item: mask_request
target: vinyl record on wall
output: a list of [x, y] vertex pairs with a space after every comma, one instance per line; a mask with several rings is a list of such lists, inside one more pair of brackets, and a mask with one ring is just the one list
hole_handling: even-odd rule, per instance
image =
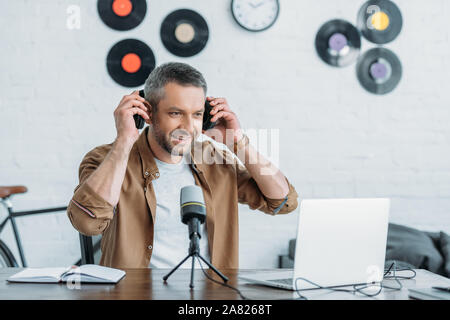
[[369, 92], [380, 95], [388, 93], [395, 89], [399, 82], [402, 76], [402, 66], [400, 61], [396, 55], [391, 51], [382, 47], [378, 47], [370, 50], [363, 54], [358, 61], [356, 70], [358, 79], [361, 85]]
[[392, 1], [386, 0], [371, 0], [362, 5], [358, 13], [357, 20], [357, 25], [364, 37], [369, 41], [378, 44], [385, 44], [395, 39], [401, 31], [403, 22], [401, 13], [399, 9]]
[[176, 56], [185, 57], [189, 57], [198, 54], [206, 46], [209, 36], [209, 31], [208, 26], [204, 18], [195, 11], [187, 9], [179, 9], [169, 14], [162, 23], [160, 31], [160, 35], [163, 43], [167, 50]]
[[326, 22], [324, 25], [322, 25], [317, 34], [315, 40], [315, 44], [316, 50], [320, 58], [326, 63], [333, 66], [340, 67], [346, 66], [356, 61], [359, 55], [361, 44], [360, 32], [350, 23], [346, 21], [337, 19]]
[[107, 57], [107, 69], [110, 76], [119, 84], [126, 87], [135, 87], [144, 84], [151, 71], [155, 68], [155, 58], [151, 49], [142, 41], [134, 39], [125, 39], [115, 44], [110, 50]]
[[102, 20], [106, 25], [115, 30], [124, 31], [132, 29], [139, 25], [143, 20], [145, 16], [147, 8], [146, 0], [98, 0], [97, 5], [98, 12]]

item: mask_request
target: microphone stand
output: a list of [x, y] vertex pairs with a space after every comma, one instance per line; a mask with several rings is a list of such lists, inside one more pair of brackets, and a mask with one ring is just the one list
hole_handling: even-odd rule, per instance
[[[190, 288], [193, 289], [194, 287], [193, 280], [194, 282], [194, 274], [195, 258], [200, 258], [204, 262], [226, 283], [229, 279], [219, 271], [210, 263], [200, 255], [199, 242], [200, 236], [196, 229], [196, 231], [192, 231], [190, 236], [190, 240], [189, 254], [175, 267], [166, 275], [163, 277], [164, 283], [169, 278], [171, 274], [175, 272], [186, 260], [192, 257], [191, 274], [190, 284]], [[192, 218], [192, 221], [189, 222], [189, 229], [191, 230], [195, 228], [192, 226], [198, 226], [198, 218]]]

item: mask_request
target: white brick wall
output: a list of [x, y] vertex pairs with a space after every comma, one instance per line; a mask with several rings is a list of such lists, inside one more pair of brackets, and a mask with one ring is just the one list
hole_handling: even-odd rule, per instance
[[[150, 1], [145, 21], [135, 29], [127, 32], [113, 31], [103, 24], [97, 15], [96, 0], [74, 0], [4, 1], [1, 12], [0, 107], [0, 185], [23, 184], [29, 186], [28, 194], [14, 197], [17, 210], [66, 205], [77, 183], [78, 166], [84, 154], [96, 145], [112, 142], [115, 134], [112, 112], [123, 95], [131, 91], [114, 83], [106, 73], [105, 58], [110, 47], [118, 41], [128, 37], [143, 39], [153, 50], [158, 64], [169, 61], [184, 61], [200, 69], [208, 81], [210, 95], [226, 96], [245, 128], [280, 129], [280, 165], [302, 198], [345, 197], [392, 197], [391, 221], [422, 229], [450, 231], [450, 95], [448, 82], [450, 45], [448, 24], [449, 2], [445, 0], [396, 0], [403, 14], [405, 26], [397, 40], [387, 46], [401, 58], [405, 75], [395, 91], [385, 96], [374, 96], [363, 90], [356, 79], [354, 65], [341, 69], [332, 68], [322, 63], [315, 53], [314, 40], [317, 29], [328, 19], [341, 18], [355, 22], [358, 9], [364, 1], [356, 0], [281, 0], [281, 11], [277, 23], [265, 33], [249, 33], [237, 26], [230, 13], [229, 0], [199, 0]], [[277, 217], [265, 216], [240, 205], [240, 266], [256, 268], [276, 266], [278, 254], [286, 254], [288, 240], [295, 236], [298, 213]], [[79, 258], [78, 236], [63, 212], [17, 219], [28, 260], [31, 266], [68, 265]], [[158, 35], [161, 20], [172, 10], [183, 7], [195, 9], [205, 17], [210, 29], [210, 39], [204, 51], [194, 57], [182, 59], [171, 55], [163, 46]], [[73, 3], [81, 7], [81, 30], [66, 29], [67, 7]], [[2, 234], [2, 239], [12, 245], [11, 229]], [[363, 51], [374, 46], [363, 39]], [[0, 208], [0, 217], [4, 217], [5, 211]]]

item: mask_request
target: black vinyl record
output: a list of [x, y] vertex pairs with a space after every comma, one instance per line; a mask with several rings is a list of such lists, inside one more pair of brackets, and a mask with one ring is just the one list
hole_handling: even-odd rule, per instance
[[125, 39], [115, 44], [110, 50], [107, 57], [107, 69], [110, 76], [119, 84], [126, 87], [135, 87], [144, 84], [151, 71], [155, 68], [155, 58], [151, 49], [142, 41], [134, 39]]
[[146, 0], [98, 0], [97, 5], [98, 12], [101, 19], [106, 25], [115, 30], [124, 31], [132, 29], [139, 25], [143, 20], [145, 16], [147, 8]]
[[204, 18], [196, 12], [188, 9], [179, 9], [169, 14], [162, 23], [160, 31], [160, 35], [163, 43], [167, 50], [176, 56], [185, 57], [189, 57], [197, 54], [205, 47], [209, 37], [209, 31], [208, 26]]
[[352, 24], [346, 21], [337, 19], [326, 22], [324, 25], [323, 24], [316, 35], [315, 42], [316, 51], [321, 59], [328, 64], [333, 66], [340, 67], [346, 66], [356, 61], [359, 55], [361, 44], [361, 40], [359, 32]]
[[358, 61], [356, 70], [358, 79], [361, 85], [369, 92], [380, 95], [388, 93], [395, 89], [399, 82], [402, 76], [402, 66], [400, 61], [396, 55], [391, 51], [382, 47], [378, 47], [370, 50], [363, 54]]
[[358, 13], [357, 21], [357, 25], [364, 37], [369, 41], [378, 44], [385, 44], [395, 39], [401, 31], [403, 22], [401, 13], [398, 7], [392, 2], [388, 0], [371, 0], [362, 5]]

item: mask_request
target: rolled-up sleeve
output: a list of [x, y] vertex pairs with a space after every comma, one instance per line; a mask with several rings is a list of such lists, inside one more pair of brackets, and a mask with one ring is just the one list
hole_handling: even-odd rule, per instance
[[98, 167], [106, 155], [109, 151], [109, 145], [105, 145], [96, 148], [88, 153], [83, 159], [79, 168], [79, 185], [75, 188], [73, 196], [69, 203], [67, 211], [68, 216], [73, 226], [81, 233], [88, 236], [100, 234], [108, 227], [115, 214], [116, 208], [105, 200], [98, 194], [87, 184], [85, 183], [88, 178]]
[[289, 213], [295, 210], [298, 205], [298, 195], [294, 187], [286, 177], [289, 188], [289, 192], [285, 198], [277, 199], [269, 198], [264, 195], [259, 188], [255, 180], [251, 176], [245, 166], [238, 164], [236, 166], [238, 193], [238, 199], [239, 203], [246, 204], [253, 210], [259, 210], [265, 213], [273, 215]]

